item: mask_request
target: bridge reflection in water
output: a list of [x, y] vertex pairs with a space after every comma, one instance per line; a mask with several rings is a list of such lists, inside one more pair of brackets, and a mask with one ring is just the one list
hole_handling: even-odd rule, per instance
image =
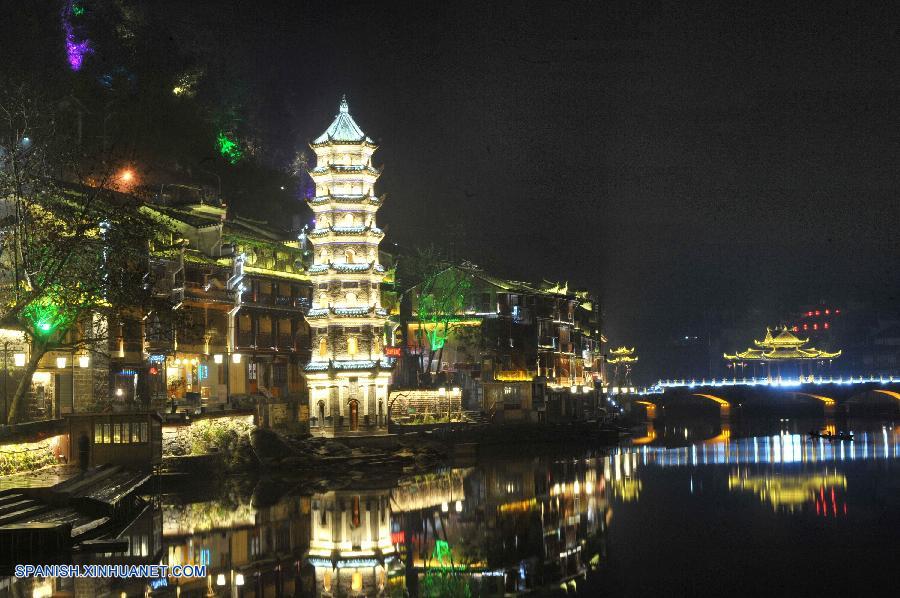
[[[499, 596], [541, 590], [590, 592], [609, 561], [607, 545], [617, 520], [613, 510], [623, 510], [622, 523], [647, 518], [644, 502], [650, 510], [660, 509], [660, 489], [677, 478], [686, 482], [678, 501], [700, 501], [704, 495], [717, 506], [727, 495], [731, 510], [765, 507], [766, 513], [836, 519], [852, 515], [855, 502], [849, 498], [854, 478], [845, 469], [860, 462], [870, 471], [873, 463], [900, 457], [900, 426], [857, 431], [854, 441], [830, 442], [787, 430], [777, 434], [741, 437], [728, 425], [707, 428], [694, 442], [694, 430], [670, 426], [658, 427], [644, 444], [618, 447], [604, 454], [525, 457], [486, 461], [470, 467], [453, 467], [423, 475], [386, 479], [369, 476], [336, 482], [320, 481], [317, 491], [257, 487], [254, 494], [237, 486], [211, 500], [176, 494], [165, 497], [160, 505], [162, 562], [168, 565], [203, 564], [209, 567], [210, 578], [191, 580], [168, 578], [144, 582], [125, 580], [75, 580], [72, 592], [147, 594], [155, 596], [219, 596], [244, 597], [317, 596], [456, 595]], [[628, 536], [628, 543], [646, 541], [644, 524], [637, 536]], [[663, 500], [676, 500], [668, 486]], [[659, 446], [679, 441], [682, 446]]]

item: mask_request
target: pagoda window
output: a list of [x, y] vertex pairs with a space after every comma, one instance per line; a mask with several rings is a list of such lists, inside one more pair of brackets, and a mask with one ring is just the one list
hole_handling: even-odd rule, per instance
[[353, 251], [349, 249], [345, 251], [345, 263], [349, 264], [353, 264], [355, 259], [355, 255]]
[[347, 351], [349, 355], [353, 356], [357, 354], [359, 345], [357, 337], [353, 336], [348, 338], [347, 347]]
[[327, 340], [324, 336], [319, 339], [319, 345], [318, 352], [319, 356], [323, 357], [327, 355], [328, 351]]
[[327, 263], [328, 261], [328, 256], [327, 252], [324, 248], [320, 253], [320, 262], [323, 263]]
[[343, 217], [343, 225], [349, 227], [354, 225], [354, 218], [352, 213], [346, 213]]
[[357, 281], [345, 281], [342, 283], [342, 287], [346, 289], [354, 289], [359, 288], [359, 282]]
[[358, 298], [357, 297], [356, 293], [352, 292], [348, 292], [345, 296], [345, 300], [349, 307], [356, 303]]

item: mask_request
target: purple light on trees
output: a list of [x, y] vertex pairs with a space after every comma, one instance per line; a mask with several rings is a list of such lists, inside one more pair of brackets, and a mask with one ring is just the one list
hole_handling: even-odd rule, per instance
[[61, 16], [62, 24], [65, 35], [65, 39], [67, 58], [70, 68], [74, 71], [79, 71], [83, 64], [84, 56], [93, 51], [90, 47], [90, 43], [88, 39], [77, 41], [75, 31], [70, 19], [73, 13], [73, 6], [74, 2], [71, 1], [66, 3]]

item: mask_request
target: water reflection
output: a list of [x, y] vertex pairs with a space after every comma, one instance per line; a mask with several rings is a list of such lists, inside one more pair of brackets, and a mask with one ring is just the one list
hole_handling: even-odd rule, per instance
[[[323, 480], [315, 490], [292, 488], [220, 491], [214, 499], [191, 499], [176, 493], [163, 498], [145, 541], [143, 528], [130, 530], [165, 565], [203, 564], [209, 566], [209, 578], [190, 580], [91, 580], [26, 582], [34, 592], [49, 595], [45, 587], [82, 592], [88, 583], [92, 593], [251, 597], [312, 596], [498, 596], [531, 592], [594, 595], [601, 591], [630, 593], [638, 579], [645, 589], [663, 590], [672, 578], [711, 574], [694, 560], [669, 569], [662, 559], [647, 573], [640, 565], [648, 556], [640, 547], [673, 540], [699, 556], [714, 549], [721, 560], [740, 554], [741, 539], [754, 534], [756, 547], [779, 528], [771, 518], [841, 522], [868, 508], [869, 516], [853, 520], [854, 530], [863, 537], [891, 519], [872, 517], [872, 505], [892, 505], [878, 483], [879, 468], [858, 465], [890, 462], [900, 454], [900, 427], [858, 428], [854, 441], [812, 440], [791, 423], [775, 434], [741, 436], [728, 425], [698, 429], [671, 425], [654, 430], [654, 440], [585, 455], [559, 455], [493, 460], [397, 479], [380, 479], [373, 475], [340, 481]], [[773, 555], [756, 549], [744, 556], [763, 566], [777, 566], [778, 559], [802, 564], [805, 553]], [[704, 530], [708, 520], [725, 511], [716, 541], [734, 537], [734, 543], [715, 549]], [[829, 541], [817, 527], [812, 537], [819, 543]], [[802, 540], [804, 528], [791, 528]]]

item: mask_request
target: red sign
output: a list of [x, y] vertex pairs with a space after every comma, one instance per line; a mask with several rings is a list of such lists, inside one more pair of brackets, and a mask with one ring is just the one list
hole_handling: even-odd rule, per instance
[[384, 347], [384, 354], [389, 357], [400, 357], [402, 352], [400, 347], [390, 346]]

